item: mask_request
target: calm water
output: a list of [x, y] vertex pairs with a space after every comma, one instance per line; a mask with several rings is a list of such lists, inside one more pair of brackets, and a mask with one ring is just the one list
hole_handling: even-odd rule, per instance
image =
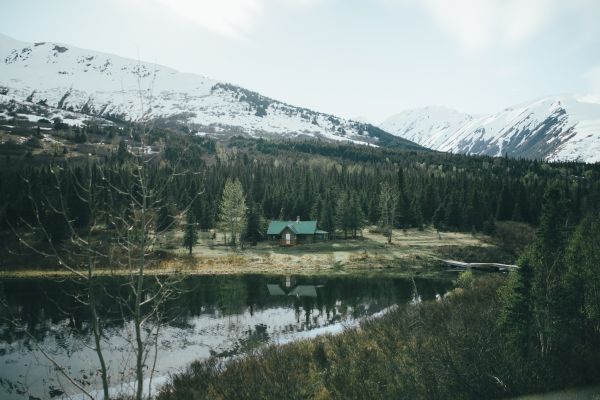
[[[162, 383], [169, 374], [178, 371], [194, 360], [212, 355], [223, 357], [239, 354], [266, 343], [282, 343], [324, 333], [335, 333], [365, 317], [384, 312], [392, 306], [412, 301], [414, 297], [413, 281], [398, 278], [298, 277], [247, 276], [198, 276], [186, 278], [180, 285], [182, 292], [168, 306], [159, 335], [157, 366], [154, 385]], [[0, 281], [0, 298], [9, 306], [0, 310], [0, 399], [61, 398], [63, 391], [74, 393], [78, 392], [57, 373], [42, 352], [46, 352], [60, 364], [69, 366], [70, 374], [91, 391], [98, 387], [96, 354], [91, 348], [93, 343], [86, 310], [76, 299], [83, 288], [76, 282], [28, 279]], [[106, 325], [103, 346], [114, 390], [124, 389], [132, 379], [132, 356], [128, 342], [131, 336], [131, 323], [111, 300], [111, 295], [118, 292], [121, 282], [114, 278], [102, 279], [101, 316]], [[433, 298], [449, 289], [446, 281], [415, 280], [419, 295], [423, 299]], [[22, 323], [19, 327], [5, 321], [8, 316], [18, 316]]]

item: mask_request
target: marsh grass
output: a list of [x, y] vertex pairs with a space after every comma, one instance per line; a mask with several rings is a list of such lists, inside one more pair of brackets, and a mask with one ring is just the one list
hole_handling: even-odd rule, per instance
[[505, 279], [497, 275], [488, 275], [473, 281], [470, 289], [458, 288], [443, 300], [402, 306], [377, 319], [366, 320], [358, 329], [349, 329], [339, 335], [325, 336], [280, 346], [274, 345], [258, 349], [229, 361], [216, 358], [195, 362], [184, 372], [176, 375], [159, 393], [158, 400], [239, 399], [468, 399], [501, 398], [582, 383], [583, 378], [577, 376], [578, 365], [554, 364], [546, 360], [525, 360], [503, 341], [497, 322], [500, 305], [498, 291]]

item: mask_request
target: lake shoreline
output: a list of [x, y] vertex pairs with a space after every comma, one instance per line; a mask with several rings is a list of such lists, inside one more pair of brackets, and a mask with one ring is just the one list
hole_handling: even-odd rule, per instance
[[[342, 275], [412, 277], [421, 277], [447, 279], [454, 276], [440, 260], [448, 258], [464, 261], [481, 261], [502, 262], [506, 256], [486, 237], [454, 232], [441, 232], [428, 228], [423, 230], [412, 229], [405, 231], [394, 231], [393, 242], [389, 245], [383, 235], [366, 231], [361, 238], [328, 241], [285, 248], [269, 242], [262, 242], [255, 246], [248, 246], [241, 250], [236, 250], [208, 239], [201, 240], [194, 248], [191, 257], [184, 248], [174, 247], [181, 239], [177, 236], [173, 237], [170, 242], [162, 244], [162, 257], [146, 267], [146, 275], [227, 275], [250, 274], [281, 275], [316, 275], [335, 276]], [[46, 266], [36, 268], [18, 267], [22, 259], [5, 260], [5, 264], [0, 272], [0, 279], [47, 277], [70, 277], [76, 274], [56, 264], [49, 264], [50, 259], [40, 260], [40, 265]], [[130, 273], [126, 270], [107, 268], [96, 268], [96, 276], [125, 276]], [[79, 271], [88, 274], [83, 266]], [[31, 264], [37, 261], [29, 260]]]
[[[225, 275], [201, 276], [187, 276], [177, 282], [178, 292], [172, 300], [160, 328], [155, 379], [152, 380], [153, 390], [169, 382], [166, 378], [183, 371], [194, 362], [215, 359], [222, 361], [240, 358], [265, 346], [291, 343], [342, 332], [347, 327], [356, 327], [363, 321], [383, 315], [398, 306], [413, 301], [415, 284], [419, 289], [419, 297], [432, 300], [447, 292], [452, 284], [446, 281], [384, 277], [336, 276]], [[8, 309], [36, 328], [38, 346], [27, 346], [31, 339], [21, 328], [23, 324], [12, 324], [3, 319], [0, 327], [5, 334], [0, 353], [0, 375], [14, 385], [25, 385], [36, 398], [49, 398], [47, 393], [60, 385], [49, 363], [38, 349], [48, 350], [60, 365], [68, 365], [76, 378], [87, 380], [91, 391], [99, 388], [96, 354], [90, 346], [91, 332], [87, 329], [90, 312], [79, 300], [86, 294], [86, 286], [73, 279], [39, 279], [2, 280], [2, 288]], [[123, 286], [123, 277], [98, 277], [97, 284], [102, 288], [97, 297], [102, 320], [107, 322], [103, 330], [104, 341], [103, 353], [111, 374], [111, 387], [116, 391], [135, 381], [131, 373], [131, 348], [128, 340], [132, 315], [113, 309], [115, 295]], [[18, 393], [9, 393], [10, 385], [0, 388], [0, 399], [20, 400]], [[79, 393], [77, 389], [67, 384], [63, 391], [69, 395]], [[153, 278], [149, 276], [148, 283], [152, 287]], [[146, 328], [154, 326], [151, 320]], [[26, 382], [24, 376], [32, 378]]]
[[[332, 267], [328, 268], [279, 268], [267, 269], [245, 268], [241, 266], [233, 266], [227, 269], [215, 268], [186, 269], [168, 268], [145, 269], [145, 276], [166, 276], [171, 275], [192, 276], [264, 275], [279, 276], [295, 275], [300, 276], [339, 276], [384, 277], [409, 278], [414, 277], [444, 280], [454, 278], [456, 274], [442, 267], [438, 268], [431, 268], [426, 271], [419, 269], [398, 267], [362, 268], [354, 268], [350, 270], [336, 270]], [[23, 279], [46, 278], [77, 278], [76, 274], [68, 270], [14, 269], [0, 271], [0, 279]], [[97, 269], [94, 274], [99, 277], [116, 277], [130, 275], [127, 270]]]

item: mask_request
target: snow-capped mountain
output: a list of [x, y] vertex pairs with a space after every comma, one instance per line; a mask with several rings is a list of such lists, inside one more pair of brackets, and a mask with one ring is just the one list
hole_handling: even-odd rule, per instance
[[382, 129], [435, 150], [458, 153], [499, 156], [503, 155], [559, 161], [574, 160], [589, 162], [600, 162], [600, 101], [592, 97], [565, 95], [548, 97], [511, 107], [491, 115], [473, 117], [443, 108], [433, 107], [404, 112], [389, 118], [380, 125]]
[[441, 106], [431, 106], [422, 108], [407, 110], [386, 119], [379, 127], [384, 130], [402, 137], [429, 148], [438, 148], [447, 138], [447, 136], [472, 120], [472, 116]]
[[253, 136], [267, 136], [286, 137], [305, 136], [362, 143], [405, 145], [409, 147], [419, 147], [393, 136], [372, 125], [285, 104], [237, 86], [195, 74], [182, 73], [170, 68], [61, 44], [46, 42], [24, 43], [0, 34], [0, 102], [14, 100], [19, 102], [100, 117], [117, 117], [128, 120], [159, 118], [184, 125], [187, 129], [198, 134], [245, 134]]

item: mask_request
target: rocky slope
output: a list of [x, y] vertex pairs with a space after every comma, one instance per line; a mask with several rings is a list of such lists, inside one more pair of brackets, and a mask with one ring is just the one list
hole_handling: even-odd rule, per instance
[[395, 145], [417, 148], [414, 144], [394, 136], [374, 126], [286, 104], [234, 85], [194, 74], [182, 73], [170, 68], [61, 44], [46, 42], [24, 43], [0, 34], [0, 105], [12, 100], [18, 102], [26, 108], [36, 106], [49, 108], [48, 114], [68, 111], [86, 116], [132, 120], [159, 119], [163, 122], [182, 126], [190, 132], [201, 135], [222, 135], [239, 134], [264, 137], [316, 137], [325, 139], [379, 145]]
[[542, 98], [511, 107], [491, 115], [472, 116], [437, 107], [432, 107], [404, 112], [389, 118], [380, 125], [382, 129], [435, 150], [459, 153], [533, 158], [555, 161], [575, 161], [600, 162], [600, 102], [597, 98], [569, 95]]

